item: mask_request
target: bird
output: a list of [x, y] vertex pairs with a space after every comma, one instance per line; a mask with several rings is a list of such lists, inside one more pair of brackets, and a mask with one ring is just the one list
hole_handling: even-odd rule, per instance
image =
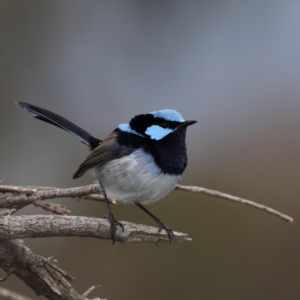
[[110, 207], [108, 199], [112, 198], [125, 203], [133, 203], [151, 217], [158, 225], [158, 234], [165, 229], [170, 243], [174, 236], [173, 230], [143, 206], [153, 203], [163, 198], [174, 189], [176, 185], [181, 179], [187, 165], [186, 132], [187, 127], [198, 122], [194, 120], [185, 121], [180, 113], [173, 109], [163, 109], [144, 114], [135, 115], [128, 123], [121, 123], [103, 140], [96, 138], [73, 123], [53, 112], [24, 102], [16, 102], [16, 104], [30, 113], [37, 119], [58, 127], [78, 137], [80, 141], [89, 147], [91, 151], [72, 177], [75, 179], [80, 177], [90, 170], [98, 182], [107, 207], [107, 216], [110, 226], [110, 237], [113, 244], [116, 239], [117, 225], [124, 231], [124, 225], [115, 218]]

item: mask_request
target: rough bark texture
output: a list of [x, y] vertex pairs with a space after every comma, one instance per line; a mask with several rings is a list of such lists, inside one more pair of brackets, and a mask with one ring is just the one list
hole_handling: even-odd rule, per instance
[[[26, 186], [28, 187], [10, 186], [0, 185], [0, 192], [5, 193], [13, 193], [10, 195], [1, 197], [0, 208], [16, 209], [17, 210], [29, 204], [33, 204], [53, 213], [63, 215], [67, 215], [71, 212], [62, 205], [53, 203], [49, 203], [43, 200], [65, 197], [78, 199], [91, 200], [103, 202], [104, 200], [103, 196], [99, 194], [100, 189], [98, 184], [93, 184], [91, 185], [65, 189], [49, 187], [34, 187]], [[290, 222], [294, 221], [291, 217], [264, 205], [242, 198], [227, 194], [217, 191], [195, 186], [190, 186], [176, 185], [175, 190], [186, 191], [196, 193], [201, 193], [239, 203], [247, 205], [274, 215]], [[112, 204], [117, 202], [113, 199], [108, 199]], [[1, 184], [6, 178], [4, 178], [0, 183]]]
[[58, 300], [82, 300], [87, 299], [85, 294], [84, 296], [80, 295], [74, 290], [69, 282], [73, 279], [64, 271], [55, 265], [51, 260], [35, 254], [28, 248], [23, 245], [21, 240], [2, 240], [0, 243], [0, 267], [9, 275], [13, 274], [18, 277], [34, 290], [37, 295], [42, 295], [49, 299]]
[[[88, 237], [110, 239], [110, 228], [109, 223], [106, 219], [75, 216], [67, 216], [70, 212], [67, 208], [61, 205], [47, 202], [48, 199], [67, 197], [78, 199], [90, 200], [104, 202], [103, 196], [99, 194], [100, 189], [98, 183], [87, 186], [65, 189], [49, 187], [29, 187], [7, 186], [1, 185], [5, 178], [0, 183], [0, 192], [10, 194], [0, 197], [0, 208], [5, 209], [0, 212], [0, 267], [6, 271], [8, 278], [12, 273], [17, 276], [35, 291], [37, 295], [42, 295], [51, 300], [86, 300], [89, 293], [94, 290], [94, 286], [81, 296], [72, 287], [70, 283], [72, 279], [67, 273], [55, 265], [54, 261], [32, 253], [30, 249], [24, 246], [21, 241], [12, 239], [40, 237], [69, 236]], [[116, 242], [151, 242], [156, 243], [170, 241], [164, 229], [157, 235], [158, 228], [122, 221], [124, 232], [118, 227], [116, 234]], [[176, 185], [176, 190], [186, 191], [205, 194], [248, 205], [279, 217], [292, 223], [292, 218], [266, 206], [238, 197], [198, 187]], [[45, 210], [52, 212], [56, 215], [12, 216], [18, 209], [31, 204], [40, 207]], [[14, 293], [0, 289], [0, 299], [19, 300], [28, 300], [23, 297]], [[173, 242], [191, 241], [185, 233], [174, 232]], [[113, 199], [108, 199], [112, 204], [117, 202]]]
[[[6, 216], [0, 217], [0, 240], [9, 239], [29, 238], [40, 237], [74, 236], [81, 237], [90, 237], [104, 239], [110, 239], [110, 226], [108, 220], [100, 218], [94, 218], [75, 216], [43, 215], [32, 215], [28, 216]], [[143, 225], [122, 221], [124, 228], [124, 232], [119, 226], [116, 233], [116, 241], [124, 243], [127, 242], [149, 242], [156, 243], [169, 241], [168, 236], [164, 230], [157, 234], [159, 228], [150, 226]], [[175, 232], [172, 242], [177, 242], [190, 241], [191, 239], [187, 237], [187, 234]]]

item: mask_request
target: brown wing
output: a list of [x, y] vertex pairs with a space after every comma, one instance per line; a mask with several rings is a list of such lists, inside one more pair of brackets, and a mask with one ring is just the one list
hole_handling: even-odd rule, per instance
[[119, 158], [132, 152], [132, 149], [124, 146], [119, 145], [116, 140], [117, 132], [113, 132], [105, 139], [101, 142], [99, 146], [94, 149], [87, 157], [83, 163], [79, 166], [78, 170], [74, 173], [73, 177], [74, 179], [80, 177], [88, 170], [94, 167], [103, 165], [108, 162]]

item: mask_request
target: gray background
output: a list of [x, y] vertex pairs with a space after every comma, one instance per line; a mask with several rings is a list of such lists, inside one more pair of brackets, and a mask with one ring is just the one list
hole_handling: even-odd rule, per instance
[[[1, 0], [0, 5], [0, 138], [0, 178], [11, 173], [8, 184], [71, 187], [92, 183], [90, 174], [74, 181], [71, 176], [88, 153], [87, 148], [71, 135], [34, 119], [15, 105], [14, 101], [29, 102], [56, 112], [76, 123], [99, 138], [103, 138], [120, 123], [128, 122], [135, 114], [166, 108], [173, 108], [181, 112], [185, 119], [195, 119], [199, 122], [188, 129], [187, 141], [189, 162], [182, 184], [198, 185], [254, 200], [292, 215], [296, 221], [291, 224], [251, 208], [206, 196], [173, 191], [163, 201], [147, 207], [175, 230], [189, 233], [194, 241], [182, 244], [112, 244], [108, 241], [73, 238], [29, 239], [24, 241], [35, 253], [57, 258], [60, 266], [78, 279], [73, 285], [81, 293], [94, 284], [101, 284], [102, 288], [93, 294], [110, 300], [129, 299], [179, 299], [299, 299], [300, 251], [299, 229], [300, 77], [300, 1], [74, 1], [25, 1]], [[72, 214], [99, 217], [105, 214], [105, 206], [100, 204], [61, 199], [57, 200], [71, 209]], [[117, 219], [154, 225], [146, 215], [133, 206], [121, 204], [113, 207]], [[16, 278], [12, 277], [1, 285], [36, 299], [32, 291]], [[45, 213], [33, 206], [19, 212], [23, 214]]]

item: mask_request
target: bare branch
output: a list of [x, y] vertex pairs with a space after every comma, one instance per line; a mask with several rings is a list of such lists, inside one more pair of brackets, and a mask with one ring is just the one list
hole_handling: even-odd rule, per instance
[[[65, 215], [71, 213], [65, 207], [57, 204], [50, 204], [43, 201], [49, 199], [67, 197], [77, 199], [91, 200], [104, 202], [104, 197], [100, 194], [100, 189], [98, 184], [93, 184], [91, 185], [66, 189], [46, 187], [28, 187], [6, 186], [0, 185], [0, 192], [5, 193], [9, 192], [14, 194], [6, 196], [0, 198], [0, 208], [11, 208], [19, 209], [29, 204], [33, 204], [56, 214]], [[271, 208], [246, 199], [208, 189], [195, 186], [190, 186], [176, 185], [175, 190], [187, 191], [197, 193], [202, 193], [239, 203], [247, 205], [266, 212], [281, 218], [292, 223], [292, 218]], [[114, 199], [110, 199], [110, 203], [117, 203]]]
[[[0, 240], [9, 239], [48, 237], [68, 236], [87, 237], [106, 239], [111, 239], [109, 221], [102, 218], [93, 218], [77, 216], [40, 215], [30, 215], [28, 216], [8, 216], [0, 217]], [[157, 243], [170, 241], [164, 229], [157, 235], [158, 229], [155, 227], [137, 224], [121, 221], [124, 226], [124, 232], [119, 226], [116, 235], [116, 241], [124, 243], [127, 242], [148, 242]], [[174, 237], [172, 241], [175, 242], [191, 241], [186, 234], [174, 231]]]
[[[82, 296], [83, 299], [85, 299], [85, 297], [86, 297], [92, 292], [97, 289], [101, 287], [100, 285], [98, 286], [93, 286], [88, 289]], [[108, 300], [106, 299], [101, 299], [104, 300]], [[94, 300], [96, 300], [95, 298]]]
[[58, 204], [53, 203], [49, 203], [45, 201], [41, 200], [37, 199], [39, 200], [36, 200], [32, 203], [36, 206], [42, 208], [47, 211], [53, 212], [53, 213], [61, 215], [68, 215], [70, 214], [70, 210], [67, 210], [66, 207]]
[[33, 300], [28, 298], [11, 291], [3, 288], [0, 288], [0, 299], [5, 300]]
[[[6, 186], [0, 185], [0, 193], [11, 193], [0, 198], [0, 208], [7, 208], [0, 213], [0, 265], [7, 273], [7, 278], [10, 274], [14, 274], [34, 289], [37, 294], [41, 294], [50, 299], [58, 300], [86, 300], [88, 295], [95, 287], [91, 287], [87, 292], [80, 296], [74, 291], [69, 282], [71, 278], [67, 273], [56, 266], [53, 260], [34, 255], [30, 250], [19, 243], [10, 239], [34, 237], [73, 236], [84, 237], [90, 237], [104, 239], [110, 239], [110, 225], [106, 219], [75, 216], [64, 216], [71, 212], [61, 205], [47, 202], [45, 200], [65, 197], [82, 200], [104, 201], [98, 183], [87, 186], [64, 189], [49, 187], [28, 187]], [[164, 230], [157, 236], [157, 228], [123, 221], [124, 232], [118, 227], [116, 234], [116, 242], [149, 242], [156, 243], [169, 241], [168, 237]], [[197, 193], [202, 193], [239, 203], [245, 204], [277, 216], [292, 223], [292, 218], [273, 209], [246, 199], [199, 187], [177, 185], [175, 189]], [[17, 210], [29, 204], [36, 205], [57, 215], [29, 216], [10, 216]], [[173, 242], [191, 241], [185, 233], [174, 232]], [[110, 199], [110, 203], [116, 203], [115, 199]], [[16, 298], [12, 300], [22, 300]]]
[[[0, 208], [14, 208], [19, 209], [29, 204], [33, 204], [53, 213], [58, 214], [65, 215], [71, 212], [64, 207], [58, 204], [50, 204], [43, 201], [48, 199], [69, 197], [68, 198], [91, 200], [104, 202], [104, 198], [101, 194], [95, 194], [100, 192], [99, 184], [92, 184], [92, 185], [73, 188], [69, 188], [65, 189], [49, 187], [28, 187], [8, 186], [0, 185], [0, 192], [5, 193], [14, 193], [0, 198], [1, 199]], [[116, 204], [116, 200], [110, 199], [111, 204]]]
[[[0, 242], [0, 267], [8, 274], [13, 274], [18, 277], [34, 290], [37, 295], [42, 295], [51, 300], [87, 300], [87, 294], [79, 295], [72, 287], [69, 281], [74, 280], [67, 273], [54, 264], [52, 260], [47, 259], [41, 256], [33, 254], [30, 249], [26, 247], [19, 240], [4, 240]], [[14, 298], [2, 298], [0, 299], [21, 300], [30, 300], [24, 297], [20, 298], [15, 296]], [[95, 298], [94, 300], [100, 300], [100, 298]], [[1, 295], [1, 289], [0, 291], [0, 297]]]
[[266, 212], [281, 218], [289, 222], [293, 222], [293, 218], [271, 208], [257, 203], [249, 200], [238, 197], [231, 195], [219, 192], [220, 191], [212, 190], [195, 186], [188, 186], [178, 185], [174, 188], [177, 190], [192, 192], [197, 193], [201, 193], [220, 198], [232, 201], [233, 202], [244, 204], [260, 210], [262, 210]]
[[1, 184], [11, 176], [9, 175], [8, 175], [5, 177], [1, 180], [0, 179], [0, 184]]

